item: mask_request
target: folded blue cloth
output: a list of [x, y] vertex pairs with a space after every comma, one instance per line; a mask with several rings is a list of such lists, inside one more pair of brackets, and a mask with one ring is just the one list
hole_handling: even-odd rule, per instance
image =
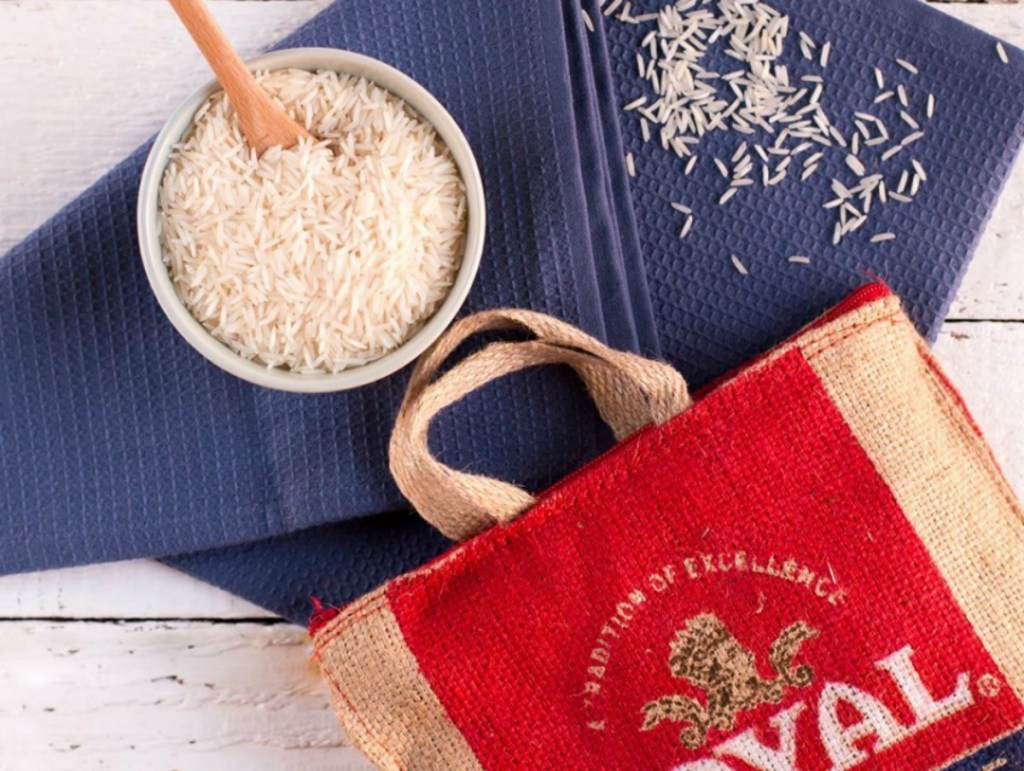
[[[584, 0], [583, 9], [596, 24], [593, 33], [585, 34], [575, 2], [566, 0], [563, 10], [577, 122], [583, 119], [578, 100], [585, 93], [597, 109], [596, 132], [581, 122], [579, 136], [602, 143], [600, 158], [583, 167], [594, 174], [602, 162], [620, 171], [612, 178], [621, 182], [621, 154], [632, 151], [639, 172], [627, 191], [620, 186], [614, 195], [629, 195], [613, 209], [630, 225], [634, 204], [662, 353], [698, 386], [750, 358], [830, 306], [872, 274], [881, 276], [900, 293], [923, 334], [934, 338], [1021, 143], [1024, 114], [1024, 58], [1015, 50], [1011, 67], [999, 62], [994, 39], [914, 0], [867, 3], [838, 0], [780, 0], [773, 5], [792, 16], [794, 26], [833, 46], [823, 100], [833, 119], [849, 137], [854, 110], [875, 111], [874, 65], [884, 69], [891, 84], [904, 83], [916, 114], [924, 113], [928, 93], [936, 96], [936, 114], [912, 152], [930, 175], [914, 205], [877, 211], [870, 228], [834, 249], [830, 243], [834, 213], [822, 208], [832, 176], [843, 176], [844, 153], [832, 149], [815, 181], [801, 184], [795, 179], [768, 190], [748, 191], [729, 208], [716, 205], [723, 186], [711, 157], [715, 153], [728, 160], [740, 140], [736, 134], [711, 138], [692, 176], [682, 174], [683, 163], [654, 140], [644, 144], [636, 113], [622, 114], [620, 107], [649, 92], [635, 70], [637, 45], [652, 27], [603, 18], [596, 0]], [[171, 559], [171, 563], [301, 623], [308, 613], [310, 593], [336, 604], [349, 601], [417, 561], [407, 548], [374, 550], [373, 567], [341, 557], [352, 539], [363, 543], [359, 523], [343, 523], [262, 543], [258, 552], [228, 549]], [[670, 203], [685, 202], [694, 209], [696, 224], [688, 240], [675, 238], [683, 219]], [[393, 521], [403, 544], [417, 532], [425, 545], [429, 528], [397, 515]], [[818, 74], [793, 45], [785, 56], [794, 73]], [[897, 242], [871, 245], [868, 236], [888, 230], [898, 233]], [[921, 73], [913, 78], [895, 63], [897, 57], [913, 61]], [[661, 2], [633, 2], [633, 15], [661, 7]], [[739, 275], [729, 258], [741, 254], [751, 275]], [[736, 68], [719, 54], [709, 59], [724, 72]], [[812, 255], [812, 265], [789, 264], [788, 256]], [[899, 120], [891, 104], [883, 114], [896, 132]], [[432, 556], [444, 543], [432, 541], [421, 556]], [[273, 584], [260, 580], [265, 567], [274, 568]], [[645, 294], [644, 286], [632, 283], [628, 294]], [[627, 281], [640, 275], [627, 269]]]
[[[502, 304], [536, 308], [562, 316], [619, 347], [667, 356], [697, 385], [734, 366], [820, 312], [873, 272], [898, 289], [923, 332], [937, 329], [1020, 143], [1024, 110], [1024, 58], [1014, 49], [1010, 67], [999, 64], [992, 39], [912, 0], [778, 0], [799, 27], [835, 46], [825, 99], [834, 118], [847, 133], [849, 105], [874, 96], [870, 68], [902, 56], [922, 70], [910, 86], [916, 99], [934, 91], [939, 111], [914, 153], [931, 175], [916, 203], [872, 222], [901, 236], [881, 249], [853, 239], [831, 249], [831, 214], [820, 207], [843, 157], [830, 158], [814, 184], [787, 184], [717, 207], [721, 184], [708, 157], [731, 147], [735, 137], [711, 137], [703, 162], [689, 178], [657, 142], [643, 144], [635, 116], [619, 113], [644, 88], [635, 73], [635, 45], [647, 29], [602, 19], [594, 0], [583, 2], [597, 29], [585, 33], [578, 0], [513, 0], [512, 5], [470, 0], [400, 4], [396, 0], [338, 1], [281, 45], [327, 45], [364, 51], [397, 65], [437, 94], [465, 129], [483, 167], [489, 203], [488, 253], [467, 311]], [[167, 561], [293, 619], [304, 620], [309, 593], [339, 604], [441, 551], [445, 542], [407, 513], [386, 474], [383, 451], [404, 376], [354, 394], [302, 398], [252, 388], [218, 373], [179, 341], [154, 306], [138, 265], [131, 214], [141, 157], [138, 153], [0, 262], [0, 282], [10, 299], [0, 311], [0, 511], [11, 534], [0, 551], [3, 571], [201, 549]], [[487, 389], [445, 415], [435, 443], [445, 460], [538, 488], [577, 464], [606, 441], [569, 378], [536, 372]], [[694, 234], [680, 242], [672, 201], [688, 202], [697, 213]], [[623, 147], [635, 156], [639, 176], [625, 180]], [[324, 524], [356, 515], [393, 510], [388, 516]], [[742, 255], [751, 275], [736, 273], [729, 255]], [[787, 255], [810, 254], [812, 266], [790, 265]], [[635, 13], [658, 4], [634, 1]]]
[[[136, 190], [146, 148], [139, 150], [0, 261], [4, 302], [0, 308], [0, 505], [6, 536], [0, 548], [0, 570], [5, 572], [222, 547], [403, 507], [387, 470], [386, 449], [392, 418], [404, 389], [405, 373], [358, 391], [322, 396], [291, 395], [250, 386], [220, 372], [191, 350], [162, 316], [146, 284], [136, 248], [134, 213]], [[562, 29], [560, 6], [524, 0], [496, 7], [481, 3], [474, 13], [457, 13], [448, 5], [341, 1], [281, 44], [334, 46], [369, 52], [410, 73], [444, 102], [465, 131], [480, 162], [488, 198], [487, 249], [466, 312], [499, 305], [536, 308], [568, 319], [621, 348], [657, 350], [653, 327], [642, 282], [622, 292], [627, 264], [636, 275], [640, 265], [638, 242], [611, 208], [616, 184], [608, 167], [591, 156], [603, 143], [581, 142], [576, 112], [593, 110], [585, 97], [576, 102], [569, 81], [564, 35], [493, 35], [512, 15], [530, 29]], [[600, 448], [606, 435], [568, 373], [512, 378], [444, 415], [433, 439], [447, 461], [538, 487], [569, 471]], [[494, 40], [481, 54], [479, 42]]]
[[[165, 558], [165, 562], [206, 581], [233, 592], [302, 624], [309, 615], [311, 595], [335, 605], [351, 600], [440, 553], [450, 544], [414, 514], [398, 513], [339, 523], [248, 544]], [[576, 133], [570, 152], [578, 152], [585, 170], [589, 224], [599, 264], [601, 303], [611, 344], [634, 349], [624, 337], [626, 330], [636, 327], [635, 347], [647, 354], [658, 356], [658, 345], [633, 216], [632, 203], [623, 156], [611, 73], [606, 60], [593, 67], [587, 65], [594, 39], [588, 39], [577, 6], [570, 0], [561, 4], [547, 3], [547, 9], [563, 13], [558, 22], [565, 30], [551, 38], [564, 41], [565, 80], [571, 89], [571, 98], [557, 116], [558, 120], [570, 119]], [[323, 16], [312, 23], [319, 26]]]

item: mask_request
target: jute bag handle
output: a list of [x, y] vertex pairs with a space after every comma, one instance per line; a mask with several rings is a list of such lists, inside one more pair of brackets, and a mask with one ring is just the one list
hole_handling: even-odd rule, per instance
[[[605, 421], [620, 440], [647, 424], [661, 424], [683, 411], [692, 403], [683, 377], [666, 364], [610, 348], [567, 323], [546, 315], [526, 310], [492, 310], [464, 318], [453, 326], [420, 360], [413, 371], [390, 441], [390, 467], [397, 484], [421, 516], [453, 540], [465, 540], [497, 524], [509, 523], [535, 503], [533, 495], [516, 486], [496, 479], [452, 469], [433, 457], [428, 446], [428, 428], [434, 416], [472, 391], [507, 374], [542, 364], [569, 364], [579, 375]], [[527, 331], [536, 338], [519, 342], [495, 342], [466, 358], [435, 380], [439, 368], [458, 346], [473, 334], [501, 330]]]

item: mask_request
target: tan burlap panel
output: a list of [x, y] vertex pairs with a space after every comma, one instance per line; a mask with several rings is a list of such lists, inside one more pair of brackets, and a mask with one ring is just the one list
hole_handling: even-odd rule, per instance
[[409, 650], [383, 590], [379, 590], [351, 606], [316, 635], [316, 654], [331, 691], [332, 705], [351, 740], [377, 766], [388, 771], [436, 771], [443, 768], [453, 771], [481, 771], [481, 767], [469, 746], [422, 675], [415, 659]]

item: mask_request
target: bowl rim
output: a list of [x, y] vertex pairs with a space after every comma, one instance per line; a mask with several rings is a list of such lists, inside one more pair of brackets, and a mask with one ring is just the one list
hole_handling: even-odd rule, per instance
[[213, 78], [177, 105], [152, 144], [140, 180], [136, 219], [140, 253], [149, 284], [166, 317], [185, 340], [212, 364], [250, 383], [273, 389], [299, 393], [328, 393], [356, 388], [390, 376], [419, 357], [450, 325], [465, 302], [477, 274], [482, 257], [486, 221], [485, 198], [480, 172], [468, 140], [449, 112], [429, 91], [403, 72], [375, 58], [342, 49], [309, 47], [278, 50], [246, 60], [249, 69], [279, 69], [334, 70], [367, 78], [401, 98], [433, 126], [455, 160], [467, 192], [467, 223], [462, 260], [449, 293], [427, 321], [404, 343], [376, 360], [335, 373], [300, 373], [269, 367], [243, 357], [215, 338], [190, 312], [179, 297], [163, 259], [158, 232], [158, 196], [163, 173], [174, 146], [184, 134], [197, 110], [209, 96], [222, 88]]

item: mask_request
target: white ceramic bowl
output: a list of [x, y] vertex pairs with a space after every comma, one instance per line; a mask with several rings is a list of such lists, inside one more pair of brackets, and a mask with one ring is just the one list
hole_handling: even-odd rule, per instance
[[475, 278], [482, 254], [485, 226], [485, 207], [483, 186], [479, 170], [467, 140], [453, 118], [431, 94], [405, 74], [373, 58], [341, 50], [322, 48], [301, 48], [276, 51], [248, 61], [250, 69], [272, 70], [279, 69], [333, 70], [367, 78], [404, 100], [434, 127], [452, 154], [464, 181], [468, 202], [467, 231], [461, 265], [448, 296], [419, 330], [395, 350], [374, 361], [333, 374], [302, 374], [263, 365], [243, 358], [211, 335], [189, 312], [176, 291], [162, 257], [158, 231], [158, 195], [163, 173], [173, 148], [191, 125], [192, 117], [207, 98], [221, 87], [213, 80], [195, 92], [176, 109], [155, 140], [142, 175], [138, 200], [137, 219], [141, 254], [148, 280], [162, 309], [179, 333], [205, 358], [231, 374], [258, 385], [293, 392], [318, 393], [346, 390], [370, 383], [394, 373], [421, 355], [453, 320], [465, 300]]

